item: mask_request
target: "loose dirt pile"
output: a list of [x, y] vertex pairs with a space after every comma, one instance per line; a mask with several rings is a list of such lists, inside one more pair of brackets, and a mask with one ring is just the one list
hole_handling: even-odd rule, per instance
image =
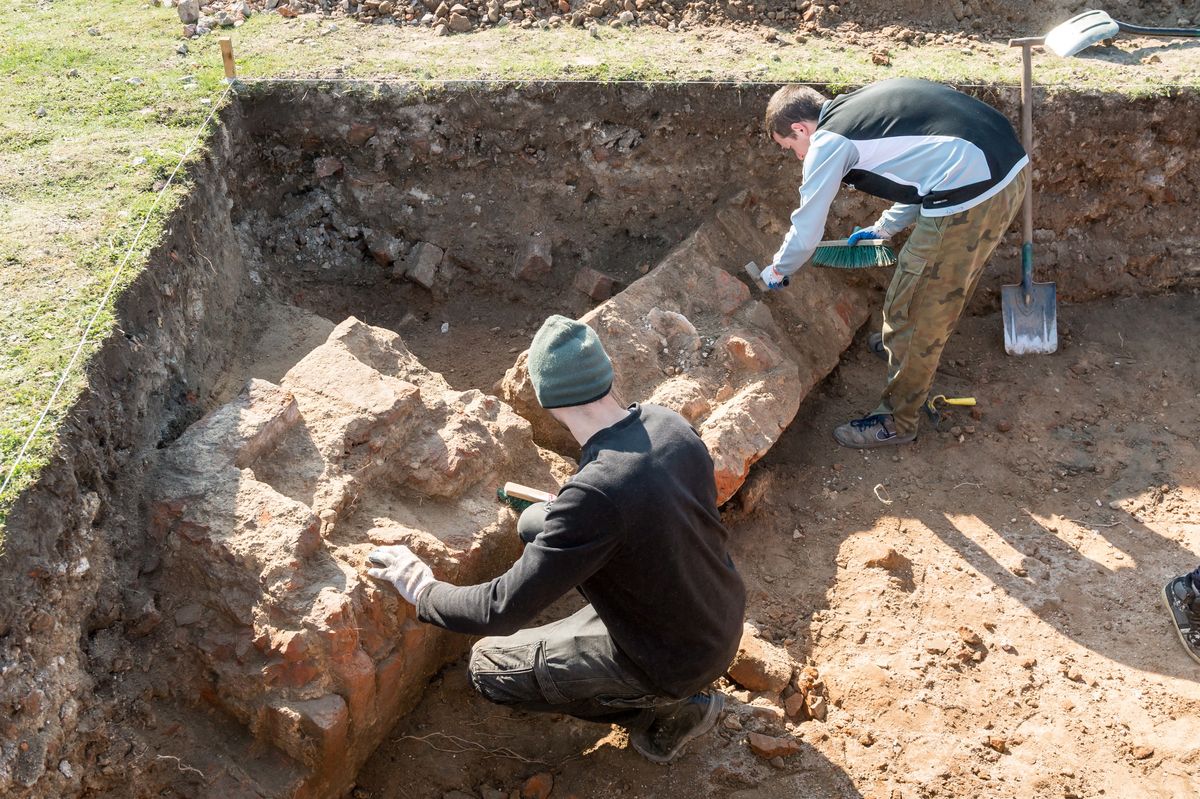
[[[183, 0], [178, 5], [185, 36], [205, 35], [215, 29], [238, 27], [253, 13], [276, 13], [289, 18], [305, 14], [320, 14], [372, 24], [424, 26], [438, 36], [511, 25], [524, 28], [654, 25], [673, 31], [700, 26], [740, 27], [754, 26], [821, 35], [851, 34], [884, 29], [886, 37], [912, 44], [932, 43], [936, 34], [954, 32], [990, 36], [1021, 35], [1056, 24], [1085, 8], [1086, 4], [1069, 0], [1029, 4], [998, 0], [953, 0], [933, 6], [915, 1], [851, 0], [641, 0], [464, 0], [452, 4], [446, 0], [268, 0], [221, 2], [199, 5], [196, 0]], [[1191, 25], [1200, 15], [1200, 3], [1171, 3], [1148, 0], [1127, 0], [1105, 5], [1113, 17], [1136, 24], [1167, 27]]]

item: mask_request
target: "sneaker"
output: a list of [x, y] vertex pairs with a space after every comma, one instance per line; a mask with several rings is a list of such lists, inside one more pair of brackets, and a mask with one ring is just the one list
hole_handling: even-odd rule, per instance
[[867, 344], [868, 351], [885, 361], [888, 361], [888, 353], [883, 344], [882, 339], [882, 334], [877, 332], [873, 332], [868, 335]]
[[1189, 573], [1172, 580], [1165, 585], [1163, 591], [1164, 600], [1182, 644], [1193, 659], [1200, 663], [1200, 592], [1197, 591]]
[[916, 432], [902, 435], [896, 432], [893, 425], [893, 417], [889, 414], [875, 414], [853, 420], [836, 428], [833, 432], [834, 439], [843, 446], [858, 449], [867, 449], [909, 443], [916, 439]]
[[630, 740], [632, 747], [649, 760], [656, 763], [669, 763], [680, 754], [687, 743], [713, 728], [723, 708], [724, 698], [721, 693], [706, 694], [700, 693], [691, 697], [667, 715], [656, 719], [646, 729], [631, 731]]

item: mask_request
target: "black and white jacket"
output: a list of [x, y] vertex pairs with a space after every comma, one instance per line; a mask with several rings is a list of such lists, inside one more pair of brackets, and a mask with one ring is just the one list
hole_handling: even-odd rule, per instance
[[884, 212], [874, 226], [891, 236], [914, 222], [918, 215], [932, 217], [947, 216], [970, 209], [1002, 191], [1028, 163], [1028, 158], [1007, 118], [986, 103], [934, 82], [900, 78], [875, 83], [824, 103], [804, 163], [800, 205], [791, 216], [792, 225], [773, 261], [776, 271], [788, 275], [804, 265], [821, 239], [830, 206], [843, 181], [870, 194], [894, 201], [895, 205]]

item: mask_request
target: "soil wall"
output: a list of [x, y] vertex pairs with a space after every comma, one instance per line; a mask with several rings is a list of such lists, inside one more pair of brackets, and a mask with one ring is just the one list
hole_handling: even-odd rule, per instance
[[252, 288], [229, 217], [228, 158], [239, 130], [237, 108], [231, 108], [206, 157], [191, 172], [194, 189], [175, 214], [166, 237], [153, 251], [146, 269], [119, 302], [117, 328], [88, 368], [89, 387], [61, 430], [58, 452], [38, 483], [22, 496], [9, 518], [0, 575], [0, 796], [15, 797], [102, 795], [133, 796], [142, 774], [178, 768], [147, 753], [134, 731], [146, 723], [146, 701], [127, 689], [155, 665], [132, 658], [133, 642], [154, 630], [160, 620], [155, 598], [139, 589], [139, 575], [158, 570], [158, 554], [147, 548], [139, 493], [147, 452], [173, 439], [205, 410], [211, 388], [243, 334], [253, 331]]
[[[275, 280], [291, 286], [334, 284], [376, 296], [415, 242], [433, 242], [454, 266], [434, 290], [449, 294], [483, 286], [502, 294], [518, 257], [534, 236], [548, 241], [556, 268], [545, 280], [560, 288], [583, 266], [602, 271], [627, 284], [707, 217], [720, 202], [744, 191], [758, 207], [760, 227], [783, 234], [801, 176], [801, 163], [784, 155], [760, 133], [760, 118], [773, 87], [724, 85], [608, 86], [585, 84], [488, 87], [468, 84], [420, 91], [407, 87], [258, 87], [244, 100], [249, 138], [239, 164], [238, 224], [252, 231]], [[1200, 182], [1200, 162], [1192, 157], [1200, 130], [1185, 121], [1200, 116], [1200, 97], [1193, 93], [1136, 99], [1105, 95], [1037, 92], [1035, 115], [1035, 261], [1038, 279], [1054, 280], [1064, 301], [1084, 301], [1107, 295], [1151, 293], [1197, 277], [1194, 257], [1200, 244], [1190, 213]], [[1015, 282], [1020, 270], [1020, 226], [1015, 224], [994, 257], [973, 310], [997, 308], [1000, 284]], [[886, 203], [848, 189], [836, 201], [826, 229], [831, 238], [872, 222]], [[1007, 88], [970, 90], [1018, 121], [1019, 91]]]

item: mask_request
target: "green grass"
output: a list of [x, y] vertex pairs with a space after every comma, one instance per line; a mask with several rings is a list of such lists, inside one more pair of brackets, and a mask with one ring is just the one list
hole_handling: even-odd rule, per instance
[[[188, 42], [189, 53], [178, 55], [180, 26], [175, 10], [118, 0], [12, 0], [0, 16], [0, 282], [6, 299], [0, 311], [0, 481], [4, 480], [118, 268], [155, 197], [155, 183], [165, 179], [225, 89], [217, 34]], [[961, 84], [1016, 85], [1020, 58], [1002, 42], [982, 44], [982, 51], [962, 53], [957, 46], [858, 48], [782, 32], [777, 42], [766, 42], [760, 30], [699, 29], [676, 35], [657, 28], [599, 29], [598, 35], [569, 27], [546, 31], [502, 27], [465, 36], [435, 37], [429, 31], [389, 26], [364, 27], [351, 20], [286, 19], [272, 14], [253, 16], [243, 27], [223, 33], [233, 38], [241, 76], [246, 79], [320, 78], [430, 82], [457, 80], [729, 81], [750, 83], [809, 82], [851, 86], [894, 75], [912, 75]], [[1038, 54], [1034, 72], [1037, 83], [1148, 96], [1200, 83], [1195, 57], [1175, 64], [1165, 49], [1163, 65], [1142, 65], [1148, 53], [1126, 47], [1084, 59], [1063, 60]], [[0, 494], [0, 539], [11, 504], [53, 454], [56, 431], [84, 385], [82, 363], [76, 365], [7, 490]], [[178, 186], [163, 197], [120, 278], [121, 287], [133, 281], [187, 187]], [[94, 353], [112, 327], [111, 302], [101, 312], [84, 354]], [[875, 65], [871, 52], [885, 50], [892, 64]]]

